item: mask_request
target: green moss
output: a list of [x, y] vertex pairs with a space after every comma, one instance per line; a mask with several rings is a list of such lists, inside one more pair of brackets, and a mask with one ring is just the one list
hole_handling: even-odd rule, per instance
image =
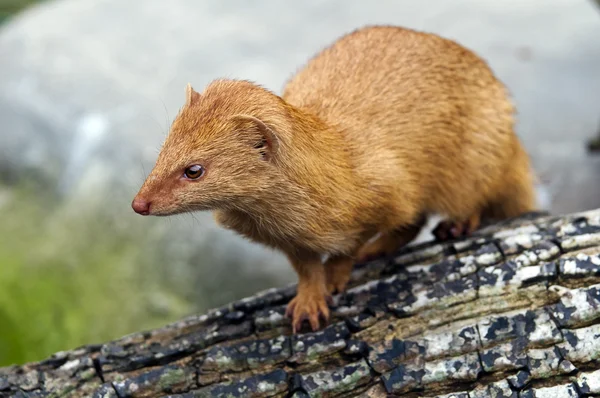
[[174, 369], [168, 371], [161, 376], [159, 383], [160, 388], [164, 391], [168, 391], [174, 387], [185, 382], [186, 376], [186, 372], [182, 369]]
[[[54, 352], [73, 348], [85, 344], [103, 342], [136, 331], [160, 326], [188, 313], [188, 304], [170, 292], [161, 283], [160, 272], [152, 264], [148, 254], [141, 250], [146, 245], [132, 244], [133, 234], [108, 216], [94, 214], [93, 219], [83, 208], [71, 214], [60, 209], [68, 206], [54, 207], [50, 200], [21, 191], [3, 191], [0, 186], [0, 283], [0, 366], [43, 359]], [[158, 309], [151, 304], [157, 301], [167, 302], [168, 310]]]

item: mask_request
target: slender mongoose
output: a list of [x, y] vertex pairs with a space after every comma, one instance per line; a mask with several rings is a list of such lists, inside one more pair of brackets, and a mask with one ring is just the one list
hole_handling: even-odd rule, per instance
[[477, 229], [481, 218], [504, 219], [535, 210], [534, 177], [527, 154], [513, 129], [513, 107], [506, 89], [481, 58], [455, 42], [436, 35], [393, 26], [368, 26], [346, 34], [316, 55], [290, 79], [280, 96], [250, 81], [225, 79], [214, 80], [200, 93], [187, 84], [185, 104], [174, 121], [153, 168], [131, 205], [139, 214], [162, 216], [185, 212], [213, 210], [217, 223], [257, 242], [283, 251], [298, 274], [297, 294], [286, 307], [296, 333], [306, 319], [314, 331], [328, 318], [331, 294], [345, 290], [355, 261], [377, 254], [389, 254], [415, 238], [429, 214], [440, 214], [446, 218], [434, 232], [439, 239], [458, 237]]

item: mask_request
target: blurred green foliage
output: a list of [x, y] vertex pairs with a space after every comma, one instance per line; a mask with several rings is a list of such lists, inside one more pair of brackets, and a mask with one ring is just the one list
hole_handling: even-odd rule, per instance
[[11, 16], [27, 7], [36, 3], [38, 3], [43, 0], [0, 0], [0, 23], [7, 19]]
[[[92, 222], [85, 217], [85, 209], [80, 206], [53, 206], [52, 201], [24, 189], [4, 189], [0, 184], [0, 297], [0, 366], [42, 359], [57, 351], [74, 348], [83, 344], [103, 342], [136, 331], [157, 327], [189, 313], [191, 307], [179, 296], [167, 291], [158, 272], [154, 269], [148, 253], [144, 253], [139, 244], [132, 244], [132, 234], [107, 217], [94, 217]], [[64, 209], [69, 207], [78, 208], [76, 213]]]
[[[26, 189], [0, 187], [0, 366], [39, 360], [57, 351], [74, 348], [80, 345], [109, 340], [131, 332], [157, 327], [182, 316], [190, 310], [188, 304], [176, 295], [166, 292], [158, 274], [142, 268], [149, 265], [147, 255], [142, 252], [139, 245], [131, 245], [131, 235], [111, 224], [111, 217], [104, 218], [104, 224], [95, 217], [92, 223], [80, 214], [65, 214], [52, 208], [52, 201], [41, 197]], [[41, 0], [0, 0], [0, 23], [18, 12]]]

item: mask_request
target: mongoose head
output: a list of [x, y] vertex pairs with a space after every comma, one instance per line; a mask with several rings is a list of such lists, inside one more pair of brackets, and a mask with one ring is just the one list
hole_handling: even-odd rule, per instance
[[186, 212], [221, 209], [242, 209], [253, 201], [260, 200], [278, 180], [277, 155], [281, 145], [275, 129], [286, 125], [285, 104], [280, 97], [250, 82], [238, 80], [217, 80], [208, 85], [203, 93], [196, 92], [189, 84], [186, 88], [186, 103], [174, 121], [164, 142], [155, 165], [132, 202], [132, 207], [138, 214], [164, 216]]

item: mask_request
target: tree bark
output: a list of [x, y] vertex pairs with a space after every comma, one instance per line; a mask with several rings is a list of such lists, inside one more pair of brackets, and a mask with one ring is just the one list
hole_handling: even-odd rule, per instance
[[200, 316], [193, 316], [156, 330], [133, 334], [105, 344], [85, 346], [72, 351], [57, 353], [45, 361], [0, 369], [0, 396], [5, 397], [202, 397], [322, 397], [345, 396], [380, 397], [388, 396], [473, 398], [486, 397], [580, 397], [600, 394], [600, 209], [559, 217], [537, 214], [486, 227], [469, 238], [453, 242], [427, 243], [403, 249], [391, 259], [379, 259], [355, 268], [349, 291], [335, 298], [332, 322], [321, 331], [291, 335], [289, 321], [283, 316], [286, 303], [294, 294], [295, 286], [267, 291]]

